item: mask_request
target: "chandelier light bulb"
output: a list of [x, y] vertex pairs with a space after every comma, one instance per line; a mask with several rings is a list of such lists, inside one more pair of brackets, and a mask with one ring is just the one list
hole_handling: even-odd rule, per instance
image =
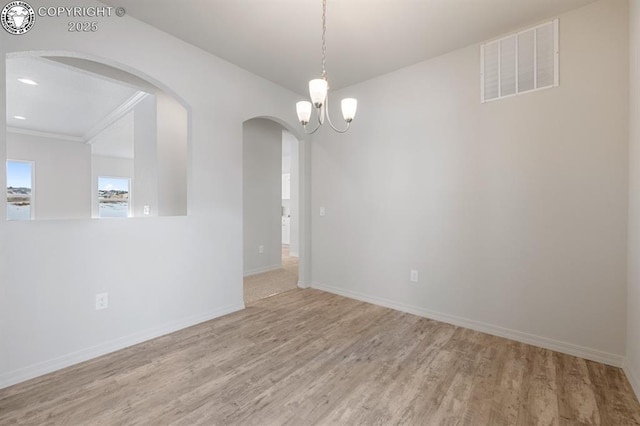
[[[344, 133], [348, 131], [356, 113], [357, 107], [357, 100], [353, 98], [344, 98], [341, 103], [342, 114], [346, 124], [345, 128], [338, 128], [333, 124], [329, 113], [328, 82], [326, 68], [326, 12], [327, 0], [322, 0], [322, 58], [322, 69], [321, 78], [309, 81], [309, 91], [311, 102], [305, 101], [296, 102], [296, 110], [298, 119], [303, 126], [306, 134], [314, 134], [326, 121], [333, 130], [339, 133]], [[312, 130], [306, 127], [310, 120], [312, 107], [316, 107], [317, 125]]]
[[354, 98], [346, 98], [341, 100], [341, 107], [344, 120], [349, 123], [354, 119], [357, 109], [357, 100]]
[[328, 82], [324, 79], [314, 79], [309, 82], [309, 87], [310, 97], [313, 104], [316, 108], [320, 108], [324, 103], [327, 95], [328, 87]]
[[302, 125], [308, 124], [310, 119], [312, 108], [312, 104], [307, 101], [301, 101], [296, 103], [296, 107], [298, 119]]

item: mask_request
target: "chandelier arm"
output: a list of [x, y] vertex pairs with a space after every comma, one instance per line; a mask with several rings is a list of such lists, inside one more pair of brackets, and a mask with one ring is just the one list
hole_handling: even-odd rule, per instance
[[317, 111], [317, 114], [318, 122], [316, 126], [313, 130], [309, 131], [307, 128], [307, 124], [303, 125], [303, 128], [306, 134], [312, 134], [314, 133], [321, 127], [322, 123], [320, 116], [320, 111]]
[[311, 131], [310, 132], [307, 128], [307, 125], [303, 125], [304, 132], [307, 134], [313, 134], [320, 128], [320, 124], [319, 124]]
[[350, 123], [347, 123], [345, 128], [342, 130], [339, 129], [334, 126], [330, 119], [329, 118], [328, 122], [332, 129], [337, 132], [340, 133], [345, 133], [349, 130], [350, 126]]
[[[356, 101], [352, 99], [349, 100], [348, 107], [348, 118], [345, 118], [346, 128], [342, 129], [338, 129], [332, 122], [329, 113], [328, 102], [328, 80], [326, 68], [326, 18], [327, 0], [322, 0], [322, 27], [321, 50], [321, 59], [322, 71], [320, 79], [324, 80], [323, 84], [318, 84], [319, 79], [311, 80], [309, 84], [311, 99], [311, 103], [307, 102], [297, 110], [298, 116], [306, 134], [313, 134], [324, 124], [325, 118], [333, 130], [339, 133], [345, 133], [349, 130], [351, 122], [355, 113]], [[307, 128], [310, 111], [311, 106], [316, 106], [316, 113], [318, 122], [315, 128], [310, 131]], [[324, 102], [320, 101], [321, 96], [324, 96]], [[345, 112], [343, 108], [343, 117]]]
[[345, 123], [347, 124], [345, 129], [341, 130], [336, 127], [332, 122], [329, 114], [328, 95], [327, 93], [327, 95], [324, 106], [326, 113], [326, 117], [329, 124], [333, 130], [339, 133], [345, 133], [349, 130], [350, 126], [349, 122]]

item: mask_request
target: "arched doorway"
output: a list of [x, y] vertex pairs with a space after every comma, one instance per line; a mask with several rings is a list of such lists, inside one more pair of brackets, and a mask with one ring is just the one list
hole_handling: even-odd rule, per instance
[[269, 117], [256, 117], [243, 122], [243, 281], [245, 305], [250, 305], [264, 298], [300, 287], [308, 287], [305, 272], [308, 260], [306, 224], [306, 174], [305, 159], [307, 154], [303, 140], [282, 121]]

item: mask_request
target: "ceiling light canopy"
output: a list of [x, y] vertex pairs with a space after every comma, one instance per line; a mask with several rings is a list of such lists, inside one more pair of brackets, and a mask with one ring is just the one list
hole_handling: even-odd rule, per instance
[[37, 85], [39, 84], [35, 81], [27, 78], [20, 78], [17, 80], [25, 84], [30, 85]]
[[[328, 102], [328, 90], [329, 88], [326, 69], [326, 0], [323, 0], [322, 27], [322, 69], [321, 78], [309, 81], [309, 90], [311, 102], [307, 101], [301, 101], [296, 104], [296, 109], [299, 121], [303, 125], [305, 132], [309, 134], [314, 133], [319, 129], [326, 119], [333, 130], [340, 133], [345, 133], [349, 128], [355, 116], [357, 108], [357, 100], [353, 98], [346, 98], [342, 100], [341, 105], [343, 118], [346, 124], [345, 129], [339, 129], [334, 126], [329, 115]], [[312, 130], [308, 130], [307, 127], [311, 117], [313, 107], [315, 106], [318, 123], [316, 127]]]

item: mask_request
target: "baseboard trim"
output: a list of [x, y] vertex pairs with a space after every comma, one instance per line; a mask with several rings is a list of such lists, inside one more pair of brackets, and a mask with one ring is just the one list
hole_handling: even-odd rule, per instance
[[447, 314], [382, 298], [371, 296], [361, 293], [315, 282], [312, 282], [312, 288], [373, 304], [420, 316], [431, 319], [505, 338], [567, 354], [617, 367], [622, 367], [624, 356], [617, 355], [569, 343], [510, 329], [465, 318]]
[[244, 303], [240, 303], [221, 308], [164, 325], [103, 343], [46, 361], [0, 375], [0, 389], [4, 388], [89, 360], [171, 333], [204, 322], [244, 309]]
[[245, 271], [244, 272], [243, 276], [245, 277], [254, 275], [267, 272], [274, 270], [280, 269], [282, 268], [282, 264], [275, 264], [277, 265], [272, 265], [264, 267], [258, 268], [253, 269]]
[[307, 282], [302, 281], [298, 281], [297, 286], [299, 287], [297, 288], [306, 289], [311, 288], [311, 284], [310, 284]]
[[629, 365], [628, 358], [625, 358], [623, 365], [623, 370], [627, 377], [635, 393], [639, 401], [640, 399], [640, 381], [639, 377], [635, 372], [631, 366]]

